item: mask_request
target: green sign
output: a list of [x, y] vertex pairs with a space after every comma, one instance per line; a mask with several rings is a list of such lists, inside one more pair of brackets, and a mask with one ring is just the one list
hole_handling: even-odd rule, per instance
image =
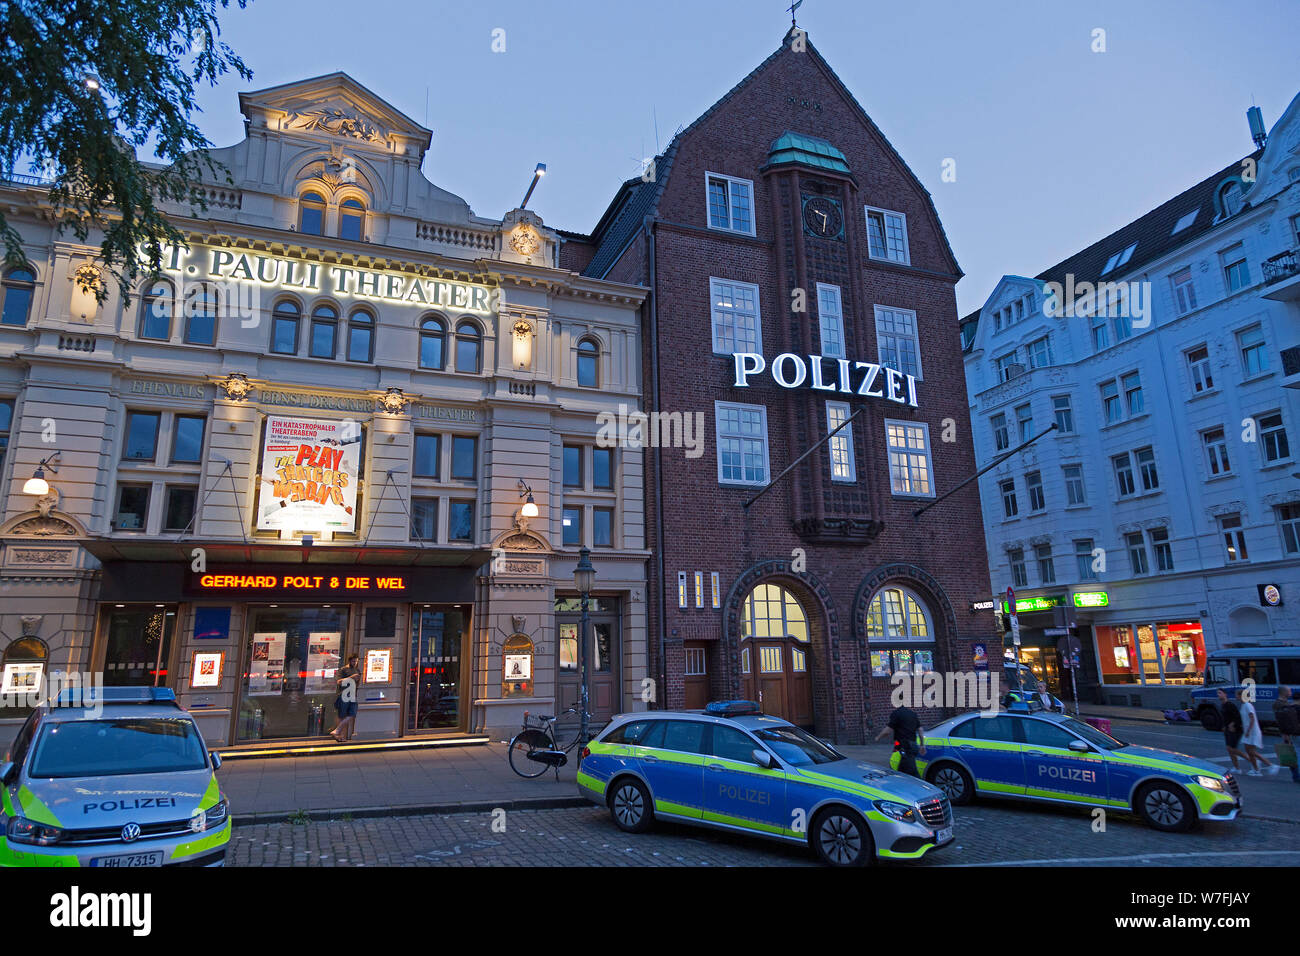
[[1108, 606], [1109, 601], [1107, 592], [1076, 592], [1073, 596], [1074, 606], [1082, 608], [1086, 608], [1103, 607]]
[[[1032, 612], [1049, 610], [1054, 607], [1061, 606], [1066, 603], [1065, 595], [1055, 595], [1053, 596], [1042, 596], [1027, 598], [1020, 598], [1016, 600], [1016, 613]], [[1001, 602], [1003, 613], [1010, 613], [1008, 605], [1004, 598]]]

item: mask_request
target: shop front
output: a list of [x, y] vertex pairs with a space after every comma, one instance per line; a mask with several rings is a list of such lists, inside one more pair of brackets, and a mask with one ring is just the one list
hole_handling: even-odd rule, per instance
[[[1187, 690], [1202, 684], [1206, 655], [1203, 629], [1200, 621], [1157, 621], [1136, 619], [1130, 622], [1098, 624], [1094, 626], [1095, 646], [1105, 702], [1130, 704], [1140, 702], [1148, 706], [1185, 699]], [[1131, 693], [1146, 688], [1168, 689], [1151, 693]]]

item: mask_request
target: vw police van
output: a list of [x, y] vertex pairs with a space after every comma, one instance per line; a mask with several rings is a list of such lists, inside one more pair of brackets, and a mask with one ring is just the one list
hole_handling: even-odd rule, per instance
[[1207, 657], [1204, 675], [1204, 686], [1191, 691], [1191, 711], [1207, 730], [1221, 730], [1222, 720], [1216, 693], [1223, 689], [1233, 700], [1246, 681], [1253, 682], [1255, 690], [1255, 707], [1261, 726], [1274, 725], [1273, 702], [1277, 699], [1279, 686], [1283, 684], [1290, 686], [1294, 695], [1300, 700], [1300, 647], [1267, 645], [1237, 645], [1213, 651]]

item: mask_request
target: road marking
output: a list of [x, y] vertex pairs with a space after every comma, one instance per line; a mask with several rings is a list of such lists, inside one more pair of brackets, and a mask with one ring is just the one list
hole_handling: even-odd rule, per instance
[[1021, 866], [1029, 866], [1061, 864], [1098, 863], [1116, 863], [1142, 861], [1161, 859], [1182, 859], [1196, 857], [1219, 857], [1287, 855], [1300, 856], [1300, 850], [1264, 850], [1262, 851], [1215, 851], [1167, 853], [1154, 853], [1107, 857], [1089, 857], [1037, 859], [980, 863], [948, 864], [937, 864], [954, 868], [965, 867]]

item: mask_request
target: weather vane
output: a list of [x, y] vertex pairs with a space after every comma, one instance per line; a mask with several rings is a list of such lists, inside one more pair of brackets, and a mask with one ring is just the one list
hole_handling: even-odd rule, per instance
[[787, 9], [791, 12], [792, 22], [792, 27], [798, 26], [795, 19], [795, 12], [802, 4], [804, 0], [797, 0]]

